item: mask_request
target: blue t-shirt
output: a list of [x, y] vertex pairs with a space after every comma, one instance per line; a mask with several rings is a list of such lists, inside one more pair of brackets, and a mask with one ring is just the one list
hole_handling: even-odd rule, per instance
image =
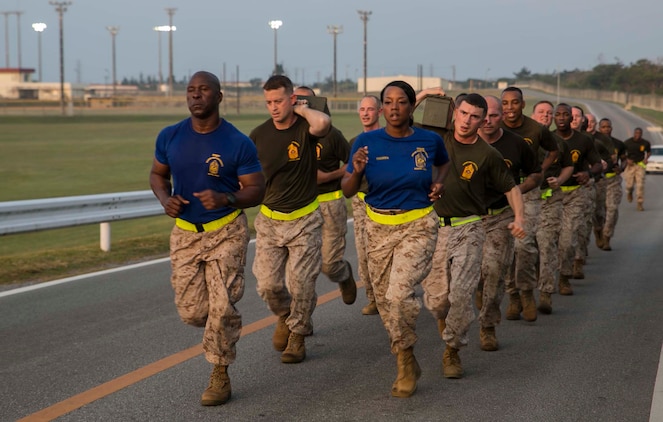
[[364, 174], [368, 184], [368, 192], [365, 198], [366, 203], [377, 209], [393, 209], [410, 210], [424, 208], [433, 205], [428, 197], [432, 180], [432, 167], [442, 165], [449, 161], [448, 155], [442, 138], [437, 134], [431, 131], [413, 127], [413, 134], [403, 138], [395, 138], [387, 134], [385, 128], [363, 133], [358, 136], [353, 144], [347, 169], [349, 173], [353, 172], [352, 156], [360, 147], [368, 146], [368, 160]]
[[210, 189], [219, 192], [235, 192], [240, 189], [238, 176], [245, 175], [262, 171], [255, 146], [249, 138], [224, 119], [213, 132], [202, 134], [194, 132], [190, 117], [176, 124], [165, 128], [157, 135], [155, 157], [159, 163], [169, 166], [173, 181], [173, 195], [179, 195], [191, 202], [183, 208], [179, 217], [192, 223], [206, 223], [220, 218], [233, 212], [234, 208], [226, 207], [207, 211], [198, 198], [194, 197], [192, 193]]

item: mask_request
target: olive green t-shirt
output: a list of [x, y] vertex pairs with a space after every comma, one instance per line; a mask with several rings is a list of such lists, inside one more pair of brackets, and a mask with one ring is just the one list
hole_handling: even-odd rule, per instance
[[513, 178], [501, 154], [481, 138], [472, 144], [463, 144], [455, 140], [452, 130], [443, 137], [450, 160], [450, 170], [444, 181], [445, 192], [441, 198], [434, 203], [435, 209], [440, 217], [461, 217], [486, 214], [488, 197], [487, 193], [491, 190], [506, 193], [516, 186]]
[[293, 125], [283, 130], [276, 129], [271, 118], [254, 129], [249, 136], [255, 144], [266, 181], [266, 191], [263, 204], [273, 210], [288, 213], [306, 206], [315, 200], [318, 194], [317, 185], [317, 161], [316, 146], [319, 139], [309, 133], [309, 123], [303, 118], [298, 116]]
[[508, 127], [502, 120], [501, 125], [502, 128], [514, 132], [524, 138], [538, 158], [540, 164], [542, 163], [547, 151], [557, 151], [558, 147], [550, 131], [544, 126], [527, 116], [523, 116], [523, 124], [515, 128]]
[[[340, 130], [332, 126], [330, 132], [324, 137], [319, 139], [316, 146], [318, 170], [325, 172], [331, 172], [339, 169], [341, 165], [348, 162], [350, 150], [350, 146]], [[337, 191], [341, 189], [341, 177], [340, 178], [318, 185], [318, 193], [320, 194]]]
[[[574, 167], [573, 174], [583, 171], [588, 171], [588, 165], [591, 166], [597, 163], [600, 163], [601, 159], [592, 139], [586, 135], [574, 130], [573, 133], [569, 139], [563, 139], [569, 150], [570, 157]], [[562, 186], [577, 186], [578, 184], [575, 177], [570, 177]]]

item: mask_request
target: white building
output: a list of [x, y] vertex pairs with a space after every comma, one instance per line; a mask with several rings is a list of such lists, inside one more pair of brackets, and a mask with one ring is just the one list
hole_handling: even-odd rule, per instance
[[[392, 76], [370, 77], [366, 78], [366, 91], [369, 92], [376, 93], [381, 92], [384, 87], [389, 83], [396, 80], [401, 80], [406, 82], [412, 86], [417, 92], [427, 88], [441, 87], [446, 90], [451, 90], [452, 86], [451, 82], [439, 77], [424, 77], [401, 75]], [[364, 77], [358, 77], [357, 92], [364, 92]]]

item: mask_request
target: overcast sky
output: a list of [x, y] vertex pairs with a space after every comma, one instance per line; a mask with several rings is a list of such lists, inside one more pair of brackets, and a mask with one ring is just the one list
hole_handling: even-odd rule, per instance
[[[652, 0], [542, 0], [462, 1], [420, 0], [398, 1], [376, 0], [136, 0], [73, 0], [64, 16], [65, 79], [72, 82], [95, 83], [112, 82], [112, 41], [106, 26], [120, 26], [116, 41], [117, 80], [141, 74], [158, 77], [158, 34], [152, 27], [169, 24], [165, 7], [178, 8], [172, 18], [177, 30], [173, 35], [174, 73], [178, 80], [198, 70], [212, 71], [220, 76], [225, 62], [227, 79], [235, 79], [238, 65], [241, 80], [267, 77], [274, 66], [274, 31], [267, 25], [270, 20], [283, 20], [283, 26], [278, 31], [278, 60], [296, 83], [312, 84], [333, 74], [333, 36], [328, 33], [327, 26], [343, 26], [343, 31], [337, 37], [337, 79], [363, 77], [363, 24], [356, 10], [372, 10], [368, 23], [368, 76], [416, 75], [418, 65], [422, 66], [424, 75], [452, 79], [454, 66], [456, 79], [511, 77], [524, 66], [534, 72], [547, 73], [555, 70], [590, 69], [600, 63], [614, 63], [617, 58], [626, 65], [642, 58], [653, 60], [663, 56], [663, 2]], [[0, 12], [20, 11], [20, 27], [14, 14], [0, 17], [0, 67], [7, 67], [7, 33], [9, 48], [9, 67], [18, 67], [18, 31], [20, 36], [22, 66], [38, 69], [38, 36], [30, 24], [43, 21], [49, 26], [42, 34], [43, 80], [59, 82], [59, 50], [58, 15], [47, 0], [0, 0]], [[165, 79], [168, 74], [168, 37], [165, 32], [162, 36], [162, 66]]]

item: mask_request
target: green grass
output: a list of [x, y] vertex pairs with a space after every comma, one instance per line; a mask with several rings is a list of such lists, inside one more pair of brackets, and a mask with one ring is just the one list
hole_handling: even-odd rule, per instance
[[[160, 129], [187, 116], [159, 115], [120, 115], [110, 113], [103, 115], [66, 117], [56, 116], [0, 116], [2, 135], [0, 139], [0, 175], [3, 185], [0, 195], [0, 201], [7, 201], [142, 190], [150, 189], [148, 179], [153, 157], [155, 139]], [[115, 222], [111, 224], [111, 252], [101, 252], [99, 246], [99, 225], [90, 225], [31, 233], [2, 236], [0, 243], [0, 285], [49, 280], [157, 257], [168, 256], [168, 237], [174, 221], [165, 215], [161, 216]], [[361, 131], [361, 125], [355, 113], [336, 113], [333, 124], [350, 139]], [[268, 114], [249, 114], [227, 117], [230, 122], [247, 134], [256, 126], [268, 118]], [[251, 225], [258, 208], [246, 210]]]
[[630, 111], [651, 122], [659, 125], [663, 126], [663, 112], [654, 110], [638, 108], [639, 107], [633, 107]]

